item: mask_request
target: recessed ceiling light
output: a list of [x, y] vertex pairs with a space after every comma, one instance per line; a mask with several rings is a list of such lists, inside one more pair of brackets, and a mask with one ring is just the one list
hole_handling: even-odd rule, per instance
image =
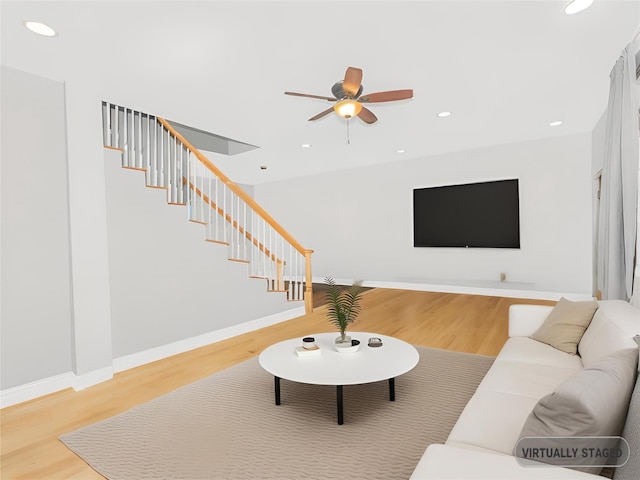
[[52, 37], [57, 35], [56, 31], [52, 28], [44, 23], [33, 21], [23, 21], [26, 28], [35, 33], [43, 36]]
[[554, 121], [549, 123], [549, 126], [553, 127], [562, 125], [563, 123], [563, 121]]
[[267, 166], [265, 165], [261, 165], [260, 168], [262, 170], [266, 170], [267, 168]]
[[594, 0], [574, 0], [568, 4], [565, 8], [565, 13], [571, 15], [582, 11], [588, 8], [592, 4]]
[[311, 148], [312, 146], [311, 144], [305, 143], [306, 144], [301, 144], [301, 147], [304, 148]]
[[405, 153], [405, 150], [403, 149], [398, 149], [397, 148], [396, 153], [401, 154]]
[[448, 117], [452, 115], [452, 112], [448, 111], [443, 111], [437, 114], [438, 117], [443, 118]]

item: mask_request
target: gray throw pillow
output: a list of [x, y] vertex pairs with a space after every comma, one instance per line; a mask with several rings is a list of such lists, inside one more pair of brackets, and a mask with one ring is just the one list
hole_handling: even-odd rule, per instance
[[622, 467], [614, 469], [613, 480], [637, 480], [640, 473], [640, 375], [636, 383], [631, 399], [622, 436], [629, 443], [630, 455], [628, 461]]
[[619, 436], [623, 429], [637, 373], [638, 357], [638, 348], [621, 350], [601, 359], [594, 366], [584, 368], [558, 386], [555, 391], [539, 400], [523, 426], [520, 437], [576, 436]]
[[583, 301], [573, 302], [563, 297], [558, 302], [538, 330], [531, 335], [530, 338], [548, 344], [561, 351], [574, 355], [577, 353], [577, 347], [586, 329], [589, 325], [598, 307], [597, 301]]

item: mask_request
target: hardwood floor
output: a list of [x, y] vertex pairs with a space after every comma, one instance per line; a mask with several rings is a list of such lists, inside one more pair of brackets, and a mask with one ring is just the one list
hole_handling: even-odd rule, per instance
[[[57, 439], [60, 435], [107, 418], [255, 356], [272, 343], [285, 339], [335, 330], [325, 317], [326, 307], [317, 307], [312, 314], [284, 322], [117, 374], [111, 380], [79, 392], [69, 389], [0, 410], [1, 457], [0, 462], [0, 479], [103, 479]], [[514, 303], [555, 304], [547, 301], [384, 289], [371, 289], [363, 294], [363, 311], [351, 330], [374, 332], [399, 338], [416, 345], [495, 356], [507, 338], [508, 307]]]

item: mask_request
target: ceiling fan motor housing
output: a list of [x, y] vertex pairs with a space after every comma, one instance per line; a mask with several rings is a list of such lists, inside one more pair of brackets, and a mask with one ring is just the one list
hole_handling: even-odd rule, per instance
[[362, 93], [363, 89], [363, 85], [361, 84], [355, 96], [351, 96], [343, 90], [343, 80], [342, 80], [335, 83], [331, 89], [332, 93], [336, 99], [340, 100], [348, 98], [352, 98], [357, 99]]

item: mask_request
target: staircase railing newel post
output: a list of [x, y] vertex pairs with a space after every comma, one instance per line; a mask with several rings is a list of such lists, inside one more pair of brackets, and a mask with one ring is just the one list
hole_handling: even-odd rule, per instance
[[313, 313], [313, 292], [312, 283], [311, 260], [311, 255], [313, 252], [313, 250], [304, 250], [305, 260], [305, 290], [304, 295], [305, 309], [305, 313], [309, 314]]

